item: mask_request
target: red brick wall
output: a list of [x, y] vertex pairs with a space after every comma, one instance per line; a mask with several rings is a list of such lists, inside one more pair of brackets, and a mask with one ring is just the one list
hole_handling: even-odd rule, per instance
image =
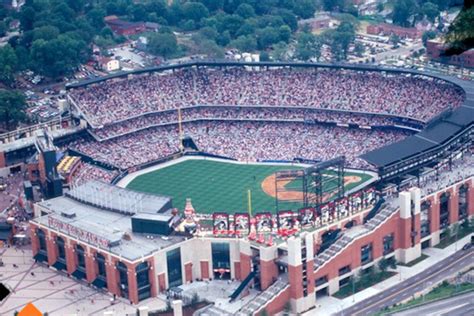
[[109, 264], [109, 260], [110, 256], [102, 253], [106, 259], [106, 267], [107, 287], [109, 292], [118, 296], [120, 296], [120, 291], [118, 285], [118, 278], [116, 266], [116, 260], [112, 259], [112, 260]]
[[244, 279], [250, 274], [251, 270], [251, 260], [250, 256], [246, 255], [247, 254], [240, 253], [240, 275], [242, 279]]
[[158, 279], [159, 291], [161, 293], [165, 291], [166, 291], [166, 284], [165, 273], [161, 273], [163, 274], [158, 275]]
[[[297, 267], [289, 265], [288, 268], [288, 277], [290, 285], [290, 297], [294, 299], [298, 299], [303, 297], [302, 275], [302, 265], [297, 266]], [[309, 270], [308, 273], [310, 272]]]
[[277, 279], [278, 275], [278, 268], [274, 261], [265, 261], [261, 260], [260, 263], [260, 279], [262, 291], [266, 289]]
[[241, 273], [240, 275], [241, 271], [240, 262], [234, 262], [234, 276], [236, 280], [238, 280], [242, 281], [243, 279], [241, 277]]
[[30, 222], [29, 226], [31, 234], [31, 241], [32, 253], [34, 257], [39, 251], [39, 240], [37, 234], [37, 230], [38, 232], [37, 226], [31, 223]]
[[51, 238], [46, 237], [47, 247], [48, 261], [48, 265], [53, 265], [57, 260], [57, 248], [54, 240], [56, 236], [55, 234], [51, 234]]
[[136, 277], [136, 265], [131, 264], [123, 262], [127, 265], [128, 271], [128, 282], [129, 296], [129, 300], [134, 304], [138, 304], [138, 293]]
[[470, 181], [468, 191], [467, 197], [468, 205], [468, 214], [470, 215], [474, 215], [474, 185], [473, 181]]
[[440, 221], [439, 219], [440, 215], [440, 210], [439, 197], [436, 198], [436, 202], [434, 197], [430, 197], [429, 200], [431, 203], [430, 210], [429, 208], [428, 215], [430, 223], [430, 232], [433, 233], [440, 230]]
[[91, 283], [97, 278], [98, 270], [97, 263], [95, 259], [95, 252], [90, 251], [92, 252], [89, 254], [86, 253], [85, 257], [86, 267], [86, 276], [87, 282]]
[[209, 275], [209, 262], [207, 261], [202, 261], [200, 262], [201, 274], [201, 279], [206, 280], [208, 280], [210, 278]]
[[150, 266], [149, 273], [149, 278], [151, 286], [151, 295], [152, 297], [156, 297], [158, 294], [158, 284], [157, 279], [155, 275], [155, 268], [154, 261], [153, 257], [148, 260], [149, 268]]
[[412, 225], [411, 222], [411, 218], [405, 219], [399, 218], [398, 228], [400, 233], [398, 235], [400, 248], [404, 249], [412, 247], [411, 238], [411, 229]]
[[4, 152], [0, 152], [0, 168], [6, 167], [6, 161]]
[[185, 283], [192, 282], [193, 278], [192, 271], [192, 264], [191, 262], [184, 264], [185, 272]]
[[452, 224], [457, 222], [459, 218], [459, 202], [458, 187], [456, 187], [456, 192], [453, 188], [449, 190], [450, 194], [450, 198], [448, 203], [449, 213], [449, 223]]
[[[67, 274], [72, 274], [76, 269], [77, 263], [77, 259], [75, 249], [75, 242], [70, 241], [70, 245], [65, 245], [66, 255]], [[67, 240], [65, 237], [65, 241], [67, 244]]]
[[[278, 295], [268, 304], [264, 307], [269, 316], [270, 315], [274, 315], [280, 312], [284, 309], [286, 303], [290, 301], [290, 288], [288, 288], [284, 290]], [[259, 312], [261, 313], [263, 310], [262, 308]]]

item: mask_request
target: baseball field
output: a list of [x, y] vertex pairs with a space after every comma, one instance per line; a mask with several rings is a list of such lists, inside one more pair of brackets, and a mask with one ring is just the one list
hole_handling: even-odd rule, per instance
[[[260, 164], [237, 164], [232, 162], [211, 160], [192, 159], [182, 161], [150, 172], [139, 175], [128, 183], [127, 188], [139, 191], [170, 196], [173, 200], [173, 205], [181, 210], [184, 208], [186, 198], [191, 198], [196, 211], [200, 213], [227, 212], [231, 213], [238, 212], [248, 212], [248, 191], [251, 190], [251, 206], [253, 212], [267, 211], [275, 212], [275, 182], [274, 173], [281, 170], [299, 169], [303, 167], [288, 165]], [[372, 178], [370, 174], [355, 172], [345, 172], [345, 189], [349, 190]], [[289, 199], [294, 200], [302, 196], [301, 189], [293, 181], [286, 183], [281, 183], [285, 188]], [[280, 209], [285, 208], [295, 210], [303, 205], [299, 202], [287, 202], [280, 205]], [[331, 186], [323, 190], [330, 194]], [[328, 173], [328, 177], [334, 176]]]

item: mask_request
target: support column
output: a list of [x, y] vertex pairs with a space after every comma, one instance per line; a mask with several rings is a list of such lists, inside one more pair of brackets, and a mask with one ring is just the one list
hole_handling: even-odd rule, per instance
[[49, 233], [49, 235], [46, 240], [47, 244], [48, 266], [49, 265], [53, 265], [57, 260], [57, 249], [55, 241], [55, 235]]
[[139, 300], [138, 299], [138, 292], [136, 276], [136, 269], [135, 265], [127, 264], [126, 263], [128, 270], [127, 272], [128, 282], [129, 300], [134, 304], [138, 304]]
[[152, 258], [148, 261], [149, 269], [149, 279], [151, 287], [151, 295], [152, 297], [156, 297], [158, 294], [158, 285], [157, 278], [155, 274], [155, 270], [154, 259]]
[[430, 200], [431, 204], [430, 208], [428, 212], [428, 215], [430, 223], [430, 233], [432, 237], [431, 247], [439, 243], [440, 225], [440, 208], [439, 199], [438, 195], [434, 195], [428, 200]]
[[71, 242], [70, 240], [66, 240], [65, 251], [66, 249], [66, 260], [67, 272], [69, 275], [73, 273], [76, 270], [77, 264], [75, 248], [75, 243]]
[[[418, 233], [415, 228], [416, 222], [416, 217], [418, 217], [418, 223], [419, 225], [420, 207], [418, 199], [418, 205], [412, 201], [417, 199], [412, 199], [412, 194], [415, 195], [419, 193], [413, 192], [402, 192], [399, 194], [400, 208], [400, 216], [399, 223], [400, 235], [399, 233], [400, 256], [399, 260], [403, 263], [407, 263], [417, 258], [421, 255], [421, 245], [418, 238], [418, 243], [416, 243], [416, 234], [420, 235], [418, 230]], [[415, 243], [413, 246], [412, 237], [415, 234]], [[411, 207], [413, 202], [413, 208]]]
[[208, 280], [210, 279], [209, 272], [209, 262], [207, 261], [200, 261], [201, 274], [201, 278], [204, 280]]
[[262, 291], [265, 290], [275, 282], [278, 276], [278, 268], [274, 260], [277, 258], [277, 249], [276, 245], [268, 247], [262, 246], [260, 248], [260, 279], [261, 287]]
[[470, 216], [474, 215], [474, 181], [470, 180], [472, 181], [468, 182], [469, 185], [467, 194], [468, 210], [468, 216]]
[[287, 242], [288, 242], [288, 276], [290, 287], [290, 300], [292, 307], [293, 311], [298, 313], [303, 311], [305, 306], [303, 300], [303, 283], [302, 285], [303, 274], [301, 246], [301, 238], [290, 237]]
[[39, 240], [37, 235], [37, 231], [40, 230], [36, 228], [36, 226], [30, 223], [31, 241], [32, 255], [35, 256], [39, 251]]
[[118, 296], [120, 296], [120, 293], [118, 285], [118, 279], [116, 265], [116, 261], [112, 260], [108, 254], [106, 257], [106, 271], [107, 287], [109, 292]]
[[97, 278], [98, 270], [95, 258], [95, 253], [92, 252], [89, 247], [85, 256], [86, 272], [86, 279], [88, 283], [91, 283]]
[[449, 221], [450, 225], [451, 225], [458, 222], [459, 218], [459, 196], [457, 188], [455, 187], [454, 189], [450, 190], [449, 191], [451, 195], [450, 194], [449, 205]]
[[241, 240], [239, 241], [240, 257], [240, 268], [241, 270], [240, 275], [242, 279], [242, 280], [246, 278], [251, 271], [251, 256], [252, 254], [249, 241]]

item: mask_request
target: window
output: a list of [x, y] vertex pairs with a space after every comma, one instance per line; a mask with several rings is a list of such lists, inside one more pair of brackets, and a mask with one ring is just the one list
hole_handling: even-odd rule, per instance
[[212, 252], [213, 268], [214, 274], [214, 278], [226, 279], [230, 279], [231, 275], [230, 274], [230, 258], [229, 243], [211, 243]]
[[363, 265], [368, 263], [372, 261], [373, 260], [372, 253], [372, 244], [369, 244], [362, 247], [361, 248], [361, 264]]
[[118, 261], [117, 268], [119, 275], [119, 284], [121, 292], [121, 296], [125, 298], [129, 298], [128, 287], [128, 270], [127, 266], [123, 263]]
[[384, 237], [383, 242], [383, 254], [386, 255], [393, 252], [394, 250], [394, 235], [393, 233]]
[[140, 301], [144, 299], [149, 298], [151, 295], [151, 286], [149, 280], [149, 267], [147, 262], [143, 262], [136, 267], [136, 276], [138, 292], [138, 297]]
[[83, 247], [79, 245], [76, 246], [77, 259], [78, 269], [85, 270], [86, 266], [85, 265], [85, 252]]
[[181, 261], [180, 248], [178, 248], [167, 252], [167, 261], [168, 273], [169, 287], [173, 287], [177, 286], [182, 285], [182, 268]]
[[96, 257], [97, 262], [98, 266], [98, 277], [100, 277], [104, 279], [105, 281], [106, 277], [106, 268], [105, 263], [106, 261], [104, 256], [100, 254], [97, 254]]
[[47, 252], [47, 246], [45, 234], [43, 230], [39, 229], [37, 233], [39, 242], [39, 247], [40, 251]]
[[328, 280], [327, 275], [322, 277], [321, 277], [315, 280], [315, 286], [317, 287], [324, 284], [328, 282]]
[[58, 253], [58, 260], [65, 262], [66, 262], [66, 257], [65, 244], [64, 240], [60, 237], [57, 237], [56, 241], [57, 245]]
[[348, 266], [345, 266], [339, 269], [339, 276], [341, 276], [345, 274], [350, 272], [351, 270], [350, 265], [346, 265]]

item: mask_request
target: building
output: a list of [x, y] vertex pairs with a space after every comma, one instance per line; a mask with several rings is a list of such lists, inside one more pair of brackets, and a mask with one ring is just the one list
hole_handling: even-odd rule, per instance
[[332, 18], [328, 15], [324, 14], [323, 15], [319, 15], [313, 18], [307, 19], [300, 22], [299, 21], [300, 26], [305, 25], [309, 25], [309, 26], [312, 32], [317, 31], [324, 30], [330, 28], [334, 24], [331, 19]]
[[471, 49], [461, 54], [447, 57], [442, 55], [445, 48], [444, 43], [439, 39], [435, 39], [427, 41], [426, 49], [426, 53], [428, 57], [432, 60], [448, 64], [457, 65], [457, 66], [474, 68], [474, 49]]
[[[170, 233], [167, 229], [173, 225], [176, 217], [169, 212], [172, 202], [168, 198], [147, 195], [95, 182], [78, 187], [64, 196], [35, 204], [35, 212], [38, 216], [30, 222], [32, 237], [32, 246], [35, 259], [100, 288], [107, 288], [109, 292], [126, 298], [135, 303], [179, 285], [197, 280], [210, 280], [217, 278], [242, 280], [243, 287], [236, 296], [245, 295], [245, 285], [252, 283], [264, 293], [269, 291], [275, 294], [260, 305], [244, 305], [241, 313], [254, 315], [265, 309], [271, 314], [282, 310], [286, 302], [291, 302], [293, 310], [300, 312], [313, 308], [319, 297], [334, 293], [347, 284], [355, 273], [371, 270], [380, 259], [396, 258], [398, 262], [407, 263], [421, 256], [421, 248], [436, 245], [443, 236], [444, 228], [474, 215], [474, 176], [424, 196], [418, 187], [400, 193], [398, 197], [384, 202], [382, 211], [367, 221], [372, 207], [349, 213], [346, 217], [329, 219], [319, 227], [273, 243], [262, 243], [246, 238], [204, 236], [188, 238]], [[327, 238], [341, 229], [342, 237], [332, 240]]]
[[383, 35], [387, 36], [396, 35], [402, 38], [418, 39], [422, 37], [422, 32], [415, 28], [406, 28], [391, 24], [382, 23], [380, 24], [374, 24], [367, 26], [367, 33], [373, 35]]
[[100, 58], [99, 59], [99, 65], [100, 69], [101, 69], [108, 72], [116, 71], [120, 70], [120, 61], [118, 60], [107, 57], [102, 57]]
[[104, 18], [105, 24], [112, 29], [115, 33], [120, 35], [127, 36], [143, 33], [146, 29], [145, 24], [141, 22], [131, 22], [122, 20], [116, 16], [112, 15], [113, 16], [108, 16]]

